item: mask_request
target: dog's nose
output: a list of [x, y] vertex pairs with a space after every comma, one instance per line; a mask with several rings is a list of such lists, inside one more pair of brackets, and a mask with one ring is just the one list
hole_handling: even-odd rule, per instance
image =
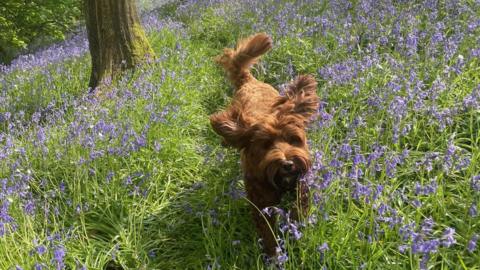
[[287, 160], [283, 162], [283, 168], [286, 172], [290, 172], [294, 170], [294, 162], [290, 160]]

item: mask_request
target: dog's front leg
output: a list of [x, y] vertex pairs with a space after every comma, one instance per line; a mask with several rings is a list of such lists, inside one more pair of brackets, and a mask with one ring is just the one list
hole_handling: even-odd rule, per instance
[[267, 214], [261, 211], [264, 209], [276, 205], [280, 202], [280, 196], [272, 187], [262, 186], [257, 182], [247, 180], [246, 183], [247, 194], [248, 198], [253, 205], [251, 206], [252, 215], [258, 234], [262, 239], [265, 253], [269, 256], [272, 257], [276, 255], [277, 244], [274, 231], [275, 231], [275, 213], [271, 212]]
[[298, 183], [296, 191], [297, 193], [297, 201], [291, 215], [290, 216], [293, 220], [300, 221], [301, 218], [304, 218], [308, 216], [309, 206], [310, 201], [309, 200], [309, 187], [307, 182], [301, 179]]
[[253, 219], [255, 223], [258, 235], [262, 240], [264, 251], [268, 256], [272, 257], [276, 255], [276, 251], [277, 243], [274, 233], [275, 227], [275, 220], [276, 216], [274, 212], [269, 215], [260, 212], [256, 207], [252, 207], [252, 211]]

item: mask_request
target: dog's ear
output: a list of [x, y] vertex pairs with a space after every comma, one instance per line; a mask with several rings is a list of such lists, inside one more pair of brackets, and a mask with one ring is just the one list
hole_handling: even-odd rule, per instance
[[224, 141], [224, 145], [233, 147], [238, 148], [243, 148], [248, 141], [248, 119], [242, 114], [240, 109], [234, 106], [230, 106], [227, 110], [214, 114], [210, 116], [210, 122], [215, 132], [219, 135], [223, 137]]
[[316, 92], [317, 88], [317, 83], [313, 76], [307, 75], [300, 75], [287, 86], [285, 96], [280, 97], [274, 105], [274, 110], [278, 112], [279, 115], [293, 114], [297, 116], [301, 116], [304, 120], [304, 122], [308, 122], [312, 115], [317, 111], [319, 104], [319, 99]]

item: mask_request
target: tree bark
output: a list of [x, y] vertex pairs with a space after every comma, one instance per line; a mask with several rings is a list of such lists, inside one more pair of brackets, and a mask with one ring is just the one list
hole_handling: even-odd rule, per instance
[[146, 37], [140, 22], [136, 7], [135, 0], [84, 0], [84, 4], [87, 30], [89, 43], [89, 48], [91, 55], [92, 68], [89, 85], [91, 91], [102, 84], [101, 83], [124, 70], [133, 68], [138, 64], [149, 58], [154, 57], [154, 53]]

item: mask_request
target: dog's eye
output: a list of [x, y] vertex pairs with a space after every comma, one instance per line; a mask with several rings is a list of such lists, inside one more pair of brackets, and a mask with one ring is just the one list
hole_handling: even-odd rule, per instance
[[303, 140], [298, 136], [291, 136], [288, 141], [290, 143], [288, 144], [295, 145], [301, 145], [303, 144]]
[[272, 141], [268, 140], [262, 142], [262, 146], [265, 148], [270, 148], [272, 144]]

